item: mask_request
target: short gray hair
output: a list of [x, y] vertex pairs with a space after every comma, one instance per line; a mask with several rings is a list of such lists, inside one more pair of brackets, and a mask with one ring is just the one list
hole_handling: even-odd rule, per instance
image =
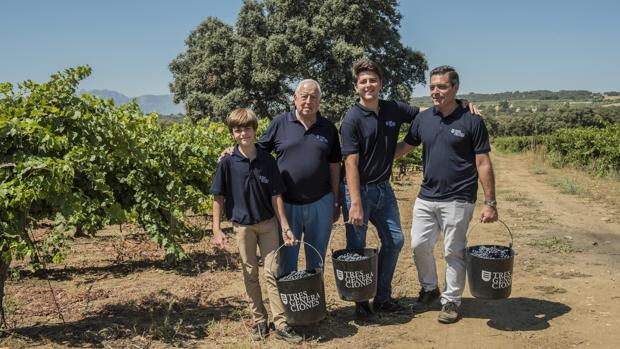
[[319, 84], [316, 80], [310, 79], [305, 79], [301, 81], [300, 81], [295, 90], [295, 93], [293, 94], [297, 95], [299, 92], [302, 86], [307, 83], [313, 83], [316, 85], [318, 92], [319, 96], [318, 96], [320, 99], [321, 95], [321, 89]]

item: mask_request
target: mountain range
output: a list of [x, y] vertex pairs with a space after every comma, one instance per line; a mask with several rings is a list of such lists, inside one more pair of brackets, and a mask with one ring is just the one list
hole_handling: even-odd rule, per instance
[[171, 94], [163, 95], [144, 95], [132, 98], [116, 91], [103, 89], [101, 90], [96, 89], [94, 90], [80, 90], [78, 94], [88, 93], [104, 99], [113, 99], [115, 105], [121, 105], [129, 102], [135, 98], [137, 103], [144, 113], [148, 113], [155, 112], [161, 115], [181, 115], [185, 113], [183, 103], [175, 104], [173, 101], [173, 97]]

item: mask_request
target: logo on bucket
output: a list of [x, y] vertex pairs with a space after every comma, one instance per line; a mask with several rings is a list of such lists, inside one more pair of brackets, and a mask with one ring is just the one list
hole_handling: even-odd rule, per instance
[[482, 278], [483, 281], [488, 282], [491, 280], [492, 273], [488, 271], [482, 270], [481, 274]]
[[337, 276], [340, 281], [345, 281], [345, 288], [359, 288], [364, 287], [370, 285], [373, 281], [374, 273], [370, 272], [371, 273], [365, 273], [362, 271], [344, 271], [336, 270]]
[[279, 293], [283, 304], [288, 306], [288, 307], [292, 312], [296, 312], [308, 310], [314, 308], [319, 305], [320, 296], [318, 292], [315, 294], [308, 294], [306, 290], [301, 292], [287, 294]]
[[501, 289], [506, 288], [511, 286], [511, 271], [499, 272], [493, 272], [482, 270], [482, 280], [486, 282], [492, 281], [491, 287], [494, 289]]

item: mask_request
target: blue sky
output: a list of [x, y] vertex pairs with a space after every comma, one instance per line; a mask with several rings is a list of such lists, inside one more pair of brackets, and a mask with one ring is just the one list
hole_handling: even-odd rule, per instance
[[[461, 74], [461, 93], [476, 92], [484, 93], [538, 89], [584, 89], [600, 92], [620, 89], [620, 1], [605, 0], [573, 1], [549, 0], [528, 0], [514, 1], [480, 0], [465, 1], [446, 0], [442, 1], [399, 1], [402, 16], [401, 34], [404, 44], [424, 52], [431, 68], [443, 64], [454, 65]], [[109, 0], [103, 1], [67, 0], [4, 0], [0, 17], [0, 81], [18, 82], [27, 79], [44, 82], [52, 73], [71, 66], [90, 64], [94, 72], [80, 87], [87, 89], [112, 89], [133, 97], [145, 94], [166, 94], [172, 77], [167, 67], [172, 59], [185, 50], [184, 41], [192, 29], [209, 16], [214, 16], [233, 25], [242, 0], [211, 1]], [[413, 95], [427, 95], [426, 87], [417, 86]]]

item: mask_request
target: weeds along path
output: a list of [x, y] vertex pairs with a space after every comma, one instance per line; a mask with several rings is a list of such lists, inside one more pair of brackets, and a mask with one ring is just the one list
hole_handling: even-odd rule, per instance
[[[532, 347], [555, 348], [580, 347], [613, 348], [620, 346], [620, 336], [616, 330], [620, 324], [616, 315], [620, 310], [620, 228], [620, 183], [612, 181], [592, 178], [582, 172], [566, 169], [554, 169], [543, 164], [530, 155], [505, 155], [494, 152], [493, 157], [500, 217], [512, 230], [516, 251], [512, 296], [507, 300], [485, 301], [472, 298], [467, 288], [462, 308], [463, 318], [456, 325], [442, 326], [436, 322], [436, 311], [418, 315], [402, 328], [383, 327], [376, 334], [387, 340], [385, 347], [397, 348], [422, 347], [461, 348], [465, 343], [471, 348], [493, 348], [498, 347], [521, 348]], [[470, 232], [469, 245], [495, 243], [507, 245], [508, 234], [495, 224], [477, 226]], [[410, 250], [403, 250], [399, 264], [399, 276], [406, 280], [407, 295], [411, 297], [418, 291], [417, 278], [411, 273]], [[411, 206], [408, 196], [402, 190], [399, 194], [404, 229], [410, 224]], [[435, 250], [436, 258], [442, 260], [441, 240]], [[416, 192], [420, 176], [415, 176], [412, 181], [417, 185], [407, 189]], [[477, 209], [470, 227], [474, 226], [479, 210]], [[438, 269], [443, 271], [444, 263], [440, 260]], [[375, 337], [369, 335], [365, 342]]]
[[592, 178], [582, 172], [569, 169], [554, 169], [544, 165], [531, 154], [508, 155], [494, 154], [493, 158], [496, 174], [501, 217], [515, 229], [515, 245], [518, 252], [515, 269], [515, 287], [513, 297], [522, 294], [532, 298], [558, 302], [571, 308], [569, 312], [553, 320], [548, 330], [529, 333], [535, 338], [539, 337], [542, 341], [534, 340], [529, 345], [549, 347], [589, 346], [598, 347], [617, 347], [620, 343], [620, 337], [615, 329], [620, 325], [617, 314], [620, 310], [620, 227], [620, 185], [617, 181]]
[[[336, 292], [330, 251], [344, 247], [344, 226], [341, 220], [334, 225], [325, 271], [326, 296], [328, 317], [315, 326], [299, 329], [309, 338], [299, 348], [345, 348], [362, 346], [366, 348], [518, 348], [619, 347], [620, 279], [620, 193], [618, 182], [591, 178], [577, 171], [552, 169], [526, 155], [503, 155], [493, 152], [492, 156], [496, 173], [500, 217], [512, 230], [516, 252], [512, 294], [507, 300], [487, 301], [472, 298], [466, 286], [461, 320], [452, 326], [437, 323], [437, 310], [415, 315], [382, 316], [377, 325], [359, 324], [354, 319], [353, 303], [341, 301]], [[287, 344], [270, 337], [260, 344], [250, 341], [247, 311], [236, 243], [231, 239], [228, 254], [217, 253], [209, 244], [210, 234], [202, 241], [183, 245], [193, 259], [175, 265], [164, 261], [162, 252], [138, 227], [109, 227], [93, 239], [76, 239], [65, 263], [51, 267], [47, 277], [24, 272], [8, 281], [6, 305], [12, 330], [0, 332], [0, 348], [64, 348], [68, 347], [145, 348], [191, 347], [196, 348], [289, 348]], [[409, 234], [413, 205], [421, 179], [421, 173], [412, 173], [394, 182], [406, 241], [396, 269], [393, 294], [407, 305], [413, 304], [419, 290], [416, 270], [412, 260]], [[480, 224], [470, 233], [470, 244], [508, 244], [509, 237], [499, 224]], [[45, 278], [50, 278], [66, 322], [59, 321]], [[441, 281], [444, 269], [442, 246], [439, 240], [435, 250]], [[368, 237], [369, 247], [380, 245], [372, 225]], [[20, 266], [13, 263], [13, 273]]]

